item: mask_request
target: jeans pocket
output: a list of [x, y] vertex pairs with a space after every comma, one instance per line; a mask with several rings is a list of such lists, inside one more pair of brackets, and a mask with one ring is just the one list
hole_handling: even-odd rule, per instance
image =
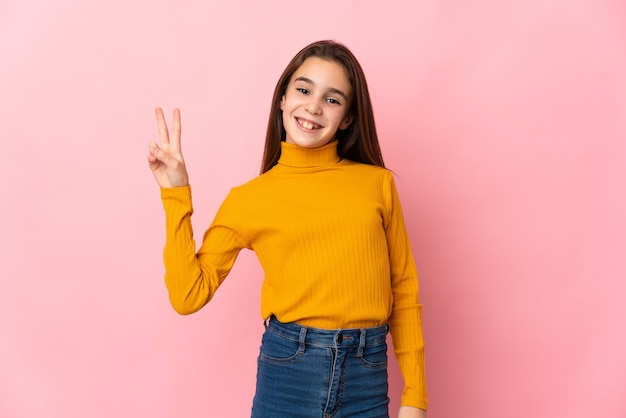
[[387, 346], [386, 341], [382, 343], [377, 345], [371, 346], [366, 346], [363, 351], [363, 355], [360, 357], [358, 357], [358, 362], [362, 367], [379, 369], [387, 367]]
[[259, 360], [276, 364], [285, 364], [292, 363], [298, 359], [303, 353], [299, 350], [299, 341], [286, 338], [275, 333], [268, 329], [263, 335], [259, 358]]

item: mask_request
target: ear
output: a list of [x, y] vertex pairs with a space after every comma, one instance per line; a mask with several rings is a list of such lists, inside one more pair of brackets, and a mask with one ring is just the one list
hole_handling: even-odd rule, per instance
[[280, 109], [283, 110], [284, 110], [285, 99], [285, 95], [283, 95], [280, 102]]
[[340, 130], [344, 130], [348, 128], [352, 122], [353, 120], [353, 119], [352, 115], [348, 115], [341, 123], [339, 127]]

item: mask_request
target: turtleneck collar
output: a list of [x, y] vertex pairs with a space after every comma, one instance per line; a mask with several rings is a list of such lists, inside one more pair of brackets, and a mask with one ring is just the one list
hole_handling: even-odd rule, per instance
[[278, 163], [279, 165], [295, 167], [314, 167], [334, 164], [340, 161], [337, 151], [337, 147], [338, 141], [335, 140], [321, 147], [315, 148], [306, 148], [285, 142], [281, 142], [281, 154]]

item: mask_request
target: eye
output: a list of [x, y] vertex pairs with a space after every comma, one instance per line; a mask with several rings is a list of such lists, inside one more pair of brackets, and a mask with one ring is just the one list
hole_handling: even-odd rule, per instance
[[295, 89], [302, 94], [307, 95], [309, 94], [309, 91], [305, 88], [299, 87]]
[[333, 98], [329, 98], [328, 97], [327, 102], [334, 105], [341, 105], [341, 103], [337, 100]]

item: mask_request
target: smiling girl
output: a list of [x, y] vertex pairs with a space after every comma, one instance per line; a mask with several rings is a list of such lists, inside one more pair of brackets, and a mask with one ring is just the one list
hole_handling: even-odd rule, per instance
[[257, 385], [251, 413], [253, 418], [334, 417], [388, 417], [386, 332], [391, 331], [396, 356], [405, 382], [399, 418], [425, 417], [427, 405], [422, 329], [417, 274], [392, 173], [384, 168], [365, 77], [357, 60], [345, 46], [332, 41], [319, 41], [304, 48], [289, 63], [276, 85], [269, 119], [261, 175], [243, 185], [232, 189], [222, 204], [196, 253], [191, 223], [191, 192], [181, 148], [181, 113], [175, 109], [170, 136], [161, 109], [156, 109], [160, 143], [150, 142], [148, 162], [160, 188], [166, 215], [165, 280], [172, 306], [181, 314], [195, 313], [210, 300], [231, 269], [241, 248], [255, 250], [264, 271], [261, 306], [265, 327], [258, 360]]

